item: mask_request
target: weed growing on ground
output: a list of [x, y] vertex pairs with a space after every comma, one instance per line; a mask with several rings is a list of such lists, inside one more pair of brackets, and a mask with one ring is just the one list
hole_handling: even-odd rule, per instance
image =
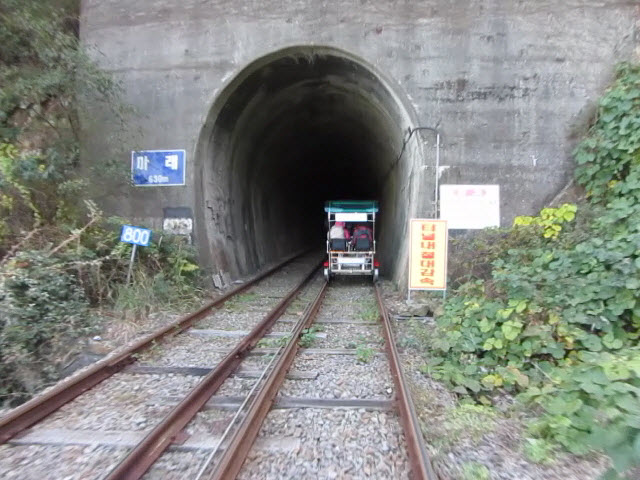
[[367, 364], [371, 361], [375, 354], [375, 350], [373, 348], [362, 345], [358, 345], [356, 349], [356, 357], [358, 362]]
[[468, 462], [462, 465], [462, 480], [490, 480], [491, 476], [489, 470], [486, 466], [476, 462]]
[[455, 443], [462, 437], [470, 438], [474, 442], [478, 443], [484, 434], [493, 430], [495, 426], [496, 417], [496, 413], [494, 409], [487, 406], [471, 404], [461, 404], [448, 411], [443, 423], [445, 433], [441, 441], [446, 444], [451, 445]]
[[228, 300], [225, 304], [225, 309], [230, 312], [236, 312], [241, 310], [246, 307], [246, 305], [254, 301], [258, 298], [258, 294], [254, 292], [246, 292], [238, 295]]
[[544, 439], [536, 438], [526, 438], [523, 445], [523, 452], [528, 459], [533, 462], [545, 465], [553, 463], [555, 460], [555, 455], [556, 449], [554, 444]]
[[300, 338], [299, 343], [299, 345], [303, 348], [309, 348], [315, 342], [316, 336], [312, 333], [303, 333]]
[[377, 321], [380, 315], [377, 304], [373, 299], [368, 298], [360, 305], [359, 317], [362, 321], [371, 322]]
[[411, 319], [406, 321], [406, 332], [398, 341], [398, 346], [416, 351], [418, 353], [424, 353], [430, 344], [430, 340], [433, 336], [433, 332], [434, 328], [433, 324], [427, 325], [423, 319]]
[[287, 342], [289, 341], [290, 337], [289, 335], [285, 335], [285, 336], [273, 338], [263, 338], [258, 341], [257, 347], [262, 348], [278, 348], [286, 346]]
[[299, 340], [299, 345], [303, 348], [307, 348], [311, 347], [317, 338], [316, 333], [320, 331], [323, 327], [316, 325], [314, 325], [311, 327], [303, 330]]

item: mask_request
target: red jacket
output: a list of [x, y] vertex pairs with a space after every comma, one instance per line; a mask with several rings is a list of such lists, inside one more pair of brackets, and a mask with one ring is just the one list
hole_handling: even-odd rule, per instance
[[357, 226], [354, 228], [353, 235], [353, 239], [362, 238], [366, 237], [367, 238], [371, 241], [373, 241], [373, 233], [371, 227], [365, 226]]

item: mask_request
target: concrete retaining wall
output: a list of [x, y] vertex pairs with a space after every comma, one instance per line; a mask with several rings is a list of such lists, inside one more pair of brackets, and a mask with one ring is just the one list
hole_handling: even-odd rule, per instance
[[[396, 106], [383, 104], [387, 112], [404, 108], [405, 116], [385, 141], [385, 158], [369, 167], [368, 179], [379, 184], [393, 160], [392, 151], [400, 152], [406, 127], [438, 124], [443, 138], [442, 164], [448, 167], [440, 178], [443, 183], [501, 184], [501, 223], [508, 226], [515, 215], [534, 213], [557, 193], [572, 175], [573, 164], [570, 153], [592, 112], [595, 101], [611, 79], [617, 61], [636, 58], [639, 41], [640, 8], [637, 1], [609, 0], [520, 0], [324, 1], [227, 0], [223, 1], [177, 0], [82, 0], [82, 41], [96, 48], [99, 63], [122, 80], [127, 100], [145, 115], [138, 120], [143, 136], [128, 148], [185, 148], [188, 157], [187, 186], [128, 190], [128, 196], [105, 202], [108, 208], [146, 224], [161, 225], [164, 207], [186, 206], [193, 209], [199, 241], [211, 269], [229, 271], [235, 275], [251, 271], [280, 254], [282, 249], [258, 249], [246, 239], [238, 244], [239, 224], [251, 223], [255, 235], [267, 235], [259, 220], [239, 217], [260, 215], [263, 200], [250, 201], [245, 209], [228, 208], [237, 199], [229, 197], [228, 184], [216, 184], [216, 179], [228, 178], [227, 165], [202, 154], [202, 142], [208, 142], [217, 117], [211, 113], [220, 95], [248, 65], [290, 46], [321, 46], [335, 49], [361, 60], [398, 97]], [[404, 236], [408, 217], [432, 215], [434, 139], [426, 132], [408, 143], [408, 153], [391, 172], [392, 182], [377, 189], [386, 200], [385, 233], [382, 237], [386, 269], [401, 279], [406, 255]], [[98, 151], [105, 133], [94, 129], [87, 136], [88, 151]], [[216, 223], [231, 231], [229, 243], [217, 242]], [[204, 177], [210, 185], [198, 190]], [[347, 67], [339, 74], [349, 79]]]

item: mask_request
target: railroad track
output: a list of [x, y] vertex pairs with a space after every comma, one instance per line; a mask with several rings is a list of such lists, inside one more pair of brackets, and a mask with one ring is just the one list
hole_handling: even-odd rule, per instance
[[168, 478], [407, 478], [435, 480], [420, 438], [419, 429], [398, 363], [390, 327], [377, 289], [360, 281], [327, 286], [316, 268], [319, 258], [309, 255], [290, 260], [285, 267], [272, 269], [253, 283], [165, 330], [173, 336], [158, 346], [161, 337], [137, 345], [106, 363], [107, 371], [84, 374], [90, 384], [78, 379], [64, 383], [0, 420], [0, 436], [8, 444], [0, 447], [0, 475], [4, 478], [104, 478], [109, 479]]

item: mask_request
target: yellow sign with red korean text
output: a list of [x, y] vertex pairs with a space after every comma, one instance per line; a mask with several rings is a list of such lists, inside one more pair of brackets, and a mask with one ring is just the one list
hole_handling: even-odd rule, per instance
[[419, 219], [410, 219], [410, 247], [409, 270], [409, 290], [446, 290], [447, 259], [448, 233], [447, 220]]

